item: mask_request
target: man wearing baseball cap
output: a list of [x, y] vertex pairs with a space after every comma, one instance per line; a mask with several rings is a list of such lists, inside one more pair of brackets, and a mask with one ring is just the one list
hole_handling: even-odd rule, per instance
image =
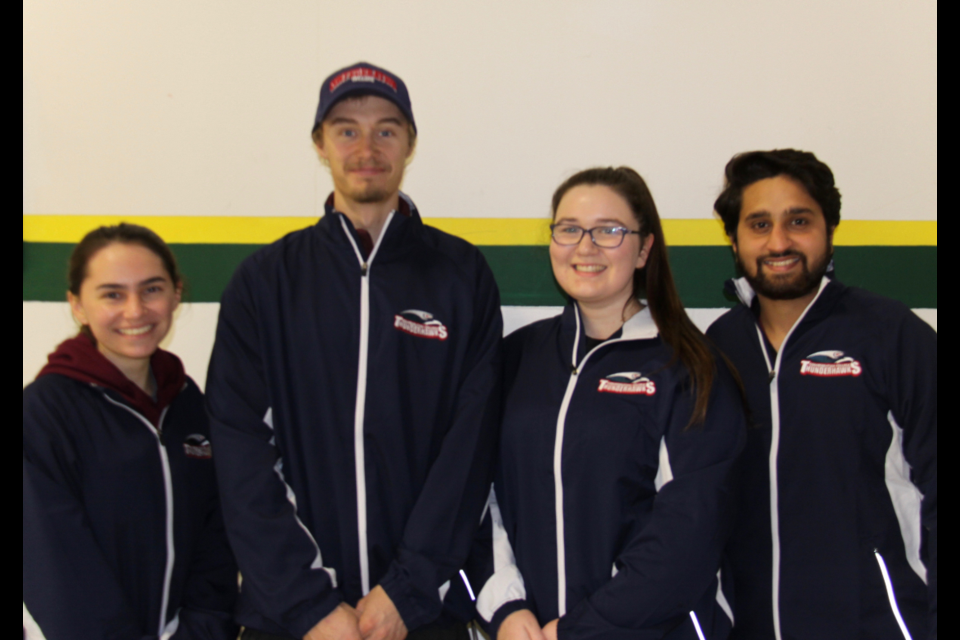
[[481, 252], [466, 242], [424, 225], [414, 204], [399, 188], [418, 133], [406, 86], [396, 74], [363, 62], [332, 73], [322, 86], [312, 135], [321, 161], [329, 167], [335, 186], [320, 222], [256, 252], [240, 266], [224, 293], [207, 388], [226, 524], [244, 578], [237, 620], [246, 627], [244, 640], [276, 638], [393, 640], [466, 637], [464, 626], [442, 616], [443, 602], [468, 552], [487, 497], [495, 448], [502, 324], [498, 291]]

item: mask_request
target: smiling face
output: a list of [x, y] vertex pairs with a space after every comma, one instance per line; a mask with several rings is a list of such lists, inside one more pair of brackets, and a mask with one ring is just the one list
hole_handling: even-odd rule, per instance
[[87, 261], [86, 276], [81, 285], [79, 295], [67, 294], [72, 311], [78, 322], [88, 327], [96, 340], [98, 350], [131, 379], [131, 373], [142, 368], [167, 334], [172, 324], [173, 314], [181, 299], [181, 290], [172, 281], [160, 257], [142, 245], [113, 242], [98, 251]]
[[[636, 234], [626, 234], [621, 245], [615, 248], [602, 248], [595, 245], [587, 233], [577, 245], [564, 246], [552, 241], [549, 249], [552, 267], [556, 280], [567, 294], [585, 308], [622, 311], [633, 294], [633, 278], [635, 270], [644, 267], [653, 241], [652, 234], [642, 238]], [[625, 199], [609, 187], [598, 185], [582, 185], [571, 188], [560, 201], [554, 220], [554, 224], [573, 225], [586, 229], [606, 226], [621, 227], [638, 232], [640, 225]]]
[[330, 168], [337, 197], [348, 203], [366, 204], [387, 202], [398, 196], [406, 162], [412, 152], [407, 121], [397, 106], [388, 100], [375, 96], [366, 96], [359, 98], [347, 98], [336, 104], [329, 112], [322, 124], [321, 144], [317, 145], [318, 152]]
[[740, 220], [733, 246], [740, 267], [753, 288], [761, 297], [773, 300], [794, 300], [814, 297], [832, 257], [832, 228], [828, 229], [822, 209], [800, 184], [788, 177], [782, 175], [757, 181], [743, 190]]

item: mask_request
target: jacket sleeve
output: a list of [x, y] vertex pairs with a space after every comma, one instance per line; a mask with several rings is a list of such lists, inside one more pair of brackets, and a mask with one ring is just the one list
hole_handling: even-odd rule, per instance
[[905, 311], [904, 319], [890, 332], [896, 338], [891, 340], [886, 370], [891, 377], [887, 382], [894, 421], [902, 431], [902, 443], [904, 456], [910, 467], [911, 480], [922, 496], [921, 523], [927, 534], [927, 569], [931, 638], [936, 638], [937, 622], [937, 332], [911, 312]]
[[676, 385], [672, 397], [660, 400], [657, 418], [667, 427], [660, 444], [659, 467], [656, 479], [657, 493], [650, 518], [632, 537], [616, 560], [618, 574], [560, 619], [558, 634], [562, 640], [634, 638], [661, 637], [663, 626], [683, 621], [701, 600], [718, 574], [723, 548], [733, 525], [734, 485], [734, 466], [746, 440], [746, 429], [741, 400], [729, 373], [723, 365], [718, 363], [719, 372], [715, 379], [705, 423], [686, 427], [692, 411], [692, 396], [686, 384]]
[[516, 563], [514, 552], [507, 531], [494, 486], [490, 492], [486, 513], [479, 537], [483, 538], [483, 558], [473, 560], [480, 566], [485, 578], [477, 598], [476, 608], [481, 624], [490, 637], [495, 639], [504, 620], [514, 612], [531, 608], [527, 598], [524, 579]]
[[295, 496], [284, 479], [282, 454], [274, 444], [273, 417], [264, 365], [256, 305], [252, 291], [255, 265], [248, 261], [239, 268], [223, 296], [206, 390], [223, 514], [228, 536], [243, 577], [243, 593], [257, 611], [294, 637], [302, 637], [337, 607], [342, 600], [333, 570], [325, 568], [316, 541], [298, 517]]
[[397, 557], [380, 583], [393, 602], [408, 628], [413, 630], [436, 619], [442, 610], [440, 587], [452, 578], [463, 565], [479, 523], [490, 486], [497, 435], [497, 420], [499, 411], [502, 323], [499, 295], [491, 272], [478, 251], [473, 315], [464, 363], [457, 390], [453, 419], [421, 492], [409, 516]]
[[143, 636], [138, 632], [139, 624], [119, 582], [97, 543], [81, 498], [79, 461], [68, 436], [61, 426], [66, 417], [59, 414], [53, 403], [36, 396], [28, 390], [23, 393], [23, 604], [24, 628], [30, 631], [29, 638], [42, 637], [48, 640], [102, 639], [145, 640], [158, 636]]

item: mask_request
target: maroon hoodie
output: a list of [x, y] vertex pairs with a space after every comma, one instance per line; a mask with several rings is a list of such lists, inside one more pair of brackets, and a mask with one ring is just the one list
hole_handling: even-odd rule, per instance
[[157, 386], [157, 401], [153, 399], [122, 373], [118, 368], [99, 352], [93, 340], [84, 333], [62, 342], [48, 358], [48, 362], [36, 377], [54, 374], [62, 375], [81, 382], [93, 384], [116, 392], [156, 427], [164, 410], [184, 388], [186, 377], [182, 363], [179, 358], [171, 353], [158, 349], [151, 357], [150, 364]]

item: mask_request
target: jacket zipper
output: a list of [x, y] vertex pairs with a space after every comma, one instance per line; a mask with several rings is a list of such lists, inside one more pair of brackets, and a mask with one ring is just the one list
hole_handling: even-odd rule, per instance
[[874, 549], [874, 554], [879, 566], [887, 593], [891, 609], [894, 615], [905, 640], [912, 640], [912, 637], [902, 617], [896, 598], [893, 586], [886, 563], [878, 549]]
[[581, 324], [579, 308], [575, 304], [576, 331], [572, 354], [571, 373], [559, 412], [557, 422], [554, 456], [555, 506], [557, 545], [558, 607], [559, 617], [566, 615], [567, 604], [566, 599], [565, 538], [564, 511], [564, 491], [562, 477], [562, 456], [566, 417], [580, 373], [590, 357], [600, 348], [614, 343], [629, 340], [622, 338], [605, 341], [587, 353], [579, 365], [576, 360], [579, 346]]
[[170, 407], [164, 408], [156, 428], [140, 413], [124, 404], [114, 400], [104, 392], [104, 397], [110, 403], [125, 410], [140, 420], [156, 438], [163, 471], [166, 502], [166, 537], [167, 555], [158, 635], [163, 636], [167, 629], [167, 613], [169, 605], [169, 595], [175, 561], [174, 532], [174, 502], [171, 472], [169, 458], [163, 440], [163, 424]]
[[783, 355], [792, 335], [816, 303], [829, 281], [825, 277], [816, 296], [807, 307], [791, 328], [778, 351], [775, 363], [771, 363], [767, 349], [763, 331], [758, 322], [756, 327], [761, 351], [764, 357], [769, 373], [772, 430], [769, 462], [771, 527], [773, 550], [772, 595], [773, 621], [776, 640], [782, 640], [780, 605], [780, 580], [781, 554], [779, 525], [778, 460], [781, 425], [779, 399], [779, 376]]
[[367, 503], [365, 473], [365, 453], [364, 432], [365, 406], [370, 324], [369, 280], [371, 266], [396, 211], [392, 211], [388, 216], [378, 239], [368, 259], [364, 260], [363, 255], [356, 243], [345, 218], [342, 213], [341, 222], [344, 231], [357, 256], [361, 269], [360, 345], [359, 349], [357, 391], [354, 430], [355, 456], [355, 473], [357, 492], [357, 508], [359, 548], [362, 593], [365, 597], [370, 591], [370, 577], [367, 526]]

